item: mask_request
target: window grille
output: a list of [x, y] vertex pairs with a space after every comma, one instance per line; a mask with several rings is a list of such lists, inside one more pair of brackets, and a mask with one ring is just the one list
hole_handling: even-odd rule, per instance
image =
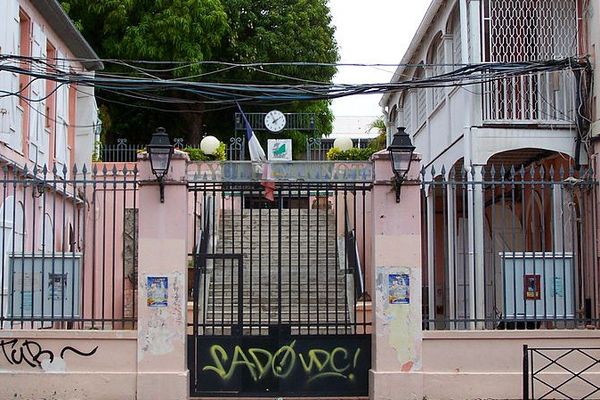
[[484, 0], [483, 5], [483, 22], [485, 35], [484, 46], [484, 60], [492, 62], [514, 62], [556, 59], [577, 55], [577, 9], [575, 0]]
[[[483, 60], [490, 62], [518, 62], [559, 59], [577, 55], [577, 9], [576, 0], [486, 0], [482, 3], [483, 29]], [[525, 122], [530, 123], [545, 123], [570, 124], [574, 123], [575, 83], [571, 71], [560, 72], [542, 72], [499, 80], [484, 84], [483, 118], [486, 122], [511, 123]]]

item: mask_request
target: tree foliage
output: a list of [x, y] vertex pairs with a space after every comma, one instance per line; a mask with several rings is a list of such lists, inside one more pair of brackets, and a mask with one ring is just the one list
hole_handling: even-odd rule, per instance
[[[301, 62], [335, 63], [339, 57], [327, 0], [61, 0], [63, 6], [100, 57], [107, 59], [199, 62], [209, 60], [237, 63]], [[140, 142], [148, 139], [155, 126], [163, 125], [169, 130], [171, 137], [179, 136], [186, 137], [188, 143], [197, 143], [204, 132], [209, 132], [224, 139], [233, 135], [235, 107], [220, 109], [219, 105], [209, 105], [196, 95], [185, 96], [192, 104], [154, 104], [121, 94], [98, 90], [99, 102], [106, 105], [111, 119], [111, 129], [108, 133], [108, 140], [118, 135]], [[179, 78], [192, 76], [205, 81], [247, 83], [300, 83], [307, 81], [330, 82], [336, 71], [335, 66], [267, 66], [260, 68], [238, 68], [217, 72], [220, 66], [208, 64], [197, 64], [189, 68], [180, 68], [160, 74], [161, 78]], [[314, 102], [292, 102], [285, 104], [244, 103], [244, 112], [264, 112], [276, 107], [284, 112], [316, 112], [316, 130], [319, 135], [331, 133], [332, 116], [327, 101]], [[131, 72], [130, 68], [107, 62], [105, 72]], [[168, 113], [154, 109], [135, 108], [130, 105], [168, 109]], [[162, 93], [166, 97], [174, 94]]]

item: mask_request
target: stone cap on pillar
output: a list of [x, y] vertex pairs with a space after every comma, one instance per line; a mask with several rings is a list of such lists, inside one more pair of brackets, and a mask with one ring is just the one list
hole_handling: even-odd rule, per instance
[[[391, 165], [390, 155], [386, 148], [377, 152], [372, 155], [371, 158], [375, 165], [375, 180], [380, 182], [386, 180], [391, 181], [394, 175]], [[420, 181], [421, 175], [421, 162], [422, 158], [421, 154], [414, 152], [412, 155], [412, 161], [408, 172], [405, 178], [405, 183], [409, 184], [412, 182], [416, 182]]]
[[[181, 182], [187, 182], [186, 172], [187, 164], [190, 160], [189, 156], [186, 152], [176, 149], [174, 150], [168, 172], [164, 179], [165, 184]], [[144, 151], [137, 154], [139, 172], [138, 176], [141, 181], [156, 181], [156, 178], [152, 172], [148, 153]]]

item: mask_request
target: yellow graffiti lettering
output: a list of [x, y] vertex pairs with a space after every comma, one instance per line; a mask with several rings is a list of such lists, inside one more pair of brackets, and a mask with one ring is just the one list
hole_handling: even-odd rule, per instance
[[[293, 348], [295, 341], [289, 345], [283, 346], [277, 350], [273, 356], [272, 369], [274, 376], [281, 378], [286, 378], [291, 373], [294, 368], [296, 359], [296, 354]], [[278, 363], [277, 361], [280, 356], [282, 357]]]
[[[273, 356], [270, 352], [264, 349], [258, 348], [249, 348], [248, 352], [254, 363], [259, 373], [258, 376], [258, 380], [261, 380], [269, 371], [272, 364]], [[267, 361], [262, 364], [259, 358], [259, 354], [265, 357]]]
[[348, 359], [348, 351], [343, 348], [339, 347], [334, 349], [331, 353], [330, 360], [331, 369], [335, 372], [341, 373], [345, 371], [350, 368], [350, 364], [348, 361], [345, 365], [345, 367], [340, 367], [336, 366], [335, 358], [337, 354], [341, 353], [342, 357], [343, 360], [347, 361]]
[[[221, 361], [221, 358], [225, 362], [228, 358], [227, 353], [223, 347], [219, 345], [212, 345], [209, 351], [214, 365], [208, 365], [203, 368], [203, 371], [213, 371], [217, 373], [220, 377], [224, 379], [228, 375]], [[219, 356], [217, 353], [220, 353], [220, 358]]]
[[229, 379], [233, 374], [237, 368], [238, 365], [246, 365], [254, 381], [258, 380], [255, 369], [255, 365], [248, 359], [243, 350], [240, 346], [236, 346], [234, 350], [234, 354], [230, 368], [229, 372], [226, 378]]
[[[348, 349], [341, 347], [337, 347], [332, 350], [328, 350], [317, 348], [310, 349], [305, 352], [297, 352], [294, 347], [296, 340], [287, 345], [282, 346], [274, 352], [263, 348], [250, 348], [245, 350], [240, 346], [235, 346], [231, 356], [222, 346], [215, 344], [208, 349], [212, 363], [203, 367], [202, 371], [211, 371], [217, 374], [223, 381], [228, 381], [241, 368], [247, 369], [252, 380], [256, 382], [271, 376], [280, 379], [290, 378], [296, 369], [296, 359], [300, 359], [301, 369], [305, 374], [307, 383], [324, 378], [336, 378], [354, 381], [355, 377], [353, 371], [357, 368], [361, 349], [359, 348], [354, 351], [353, 357]], [[293, 378], [299, 377], [296, 372]]]
[[[316, 365], [316, 370], [319, 372], [323, 370], [326, 366], [329, 361], [330, 357], [330, 353], [328, 351], [321, 349], [313, 349], [308, 352], [308, 357], [309, 361], [308, 365], [304, 360], [302, 353], [299, 356], [305, 372], [309, 374], [313, 372], [313, 365]], [[323, 359], [319, 359], [319, 356], [323, 356]]]

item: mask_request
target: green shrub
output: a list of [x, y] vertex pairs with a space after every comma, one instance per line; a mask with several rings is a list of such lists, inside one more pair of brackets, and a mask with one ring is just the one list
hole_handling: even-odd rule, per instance
[[378, 151], [374, 148], [369, 147], [365, 148], [356, 148], [354, 147], [350, 149], [342, 152], [339, 148], [333, 147], [327, 152], [326, 156], [328, 160], [337, 161], [348, 160], [357, 161], [361, 161], [368, 160], [375, 151]]
[[222, 161], [226, 160], [226, 144], [221, 142], [216, 151], [214, 155], [208, 155], [202, 152], [201, 148], [189, 147], [185, 147], [181, 150], [187, 153], [191, 161]]

